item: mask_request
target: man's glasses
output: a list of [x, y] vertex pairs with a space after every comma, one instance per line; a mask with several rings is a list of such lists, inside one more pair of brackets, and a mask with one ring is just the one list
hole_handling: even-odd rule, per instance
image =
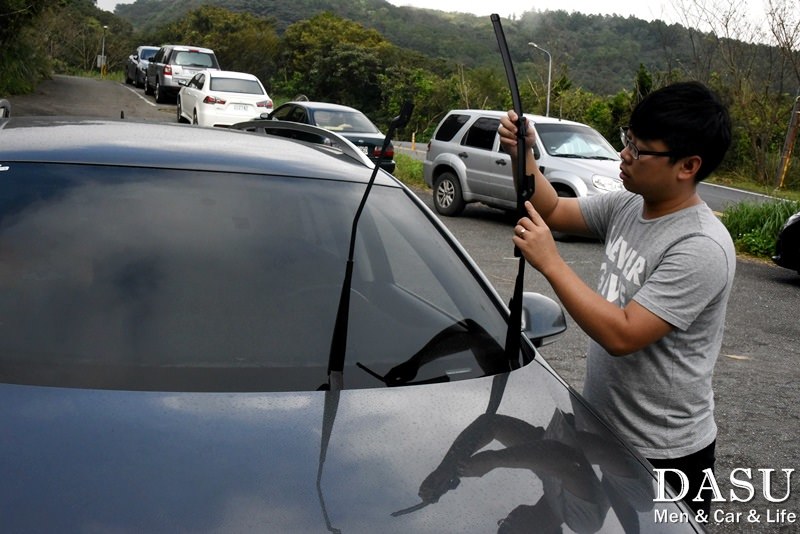
[[634, 160], [638, 160], [640, 156], [645, 155], [668, 157], [674, 157], [675, 153], [671, 151], [654, 151], [640, 150], [630, 139], [627, 134], [628, 128], [626, 127], [620, 127], [620, 136], [623, 146], [623, 151], [626, 147]]

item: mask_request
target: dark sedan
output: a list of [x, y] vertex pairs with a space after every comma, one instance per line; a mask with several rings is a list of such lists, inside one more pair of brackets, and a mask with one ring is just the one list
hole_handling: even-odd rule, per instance
[[800, 275], [800, 211], [789, 217], [780, 231], [776, 243], [776, 248], [773, 260], [777, 265], [797, 271]]
[[125, 67], [125, 79], [126, 83], [135, 85], [137, 87], [143, 87], [146, 77], [147, 66], [150, 60], [160, 48], [157, 46], [139, 46], [127, 59]]
[[394, 152], [393, 144], [389, 144], [385, 153], [382, 153], [382, 144], [384, 140], [384, 136], [375, 124], [365, 115], [360, 111], [351, 107], [331, 103], [307, 101], [296, 101], [285, 103], [279, 106], [268, 115], [269, 119], [297, 122], [317, 126], [339, 134], [353, 143], [369, 157], [389, 173], [393, 173], [395, 169]]
[[[0, 119], [0, 427], [0, 496], [4, 532], [548, 532], [700, 532], [687, 508], [659, 490], [648, 464], [602, 422], [580, 396], [560, 379], [534, 348], [564, 329], [563, 313], [552, 300], [526, 293], [524, 335], [508, 335], [508, 309], [465, 251], [416, 195], [382, 170], [368, 189], [373, 169], [350, 150], [263, 133], [195, 128], [185, 125], [44, 117]], [[344, 356], [343, 389], [329, 380], [334, 354]], [[350, 259], [354, 265], [350, 285], [343, 282]], [[507, 351], [506, 339], [519, 340], [520, 348]], [[344, 345], [331, 342], [344, 332]]]

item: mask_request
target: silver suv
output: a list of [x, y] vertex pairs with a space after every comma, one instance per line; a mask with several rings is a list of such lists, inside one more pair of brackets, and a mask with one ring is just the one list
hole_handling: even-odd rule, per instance
[[[484, 110], [453, 110], [448, 113], [439, 124], [429, 144], [424, 165], [424, 177], [427, 184], [433, 188], [433, 202], [437, 213], [448, 216], [455, 216], [461, 213], [468, 202], [479, 202], [505, 210], [515, 210], [516, 204], [510, 157], [500, 147], [497, 131], [500, 119], [507, 112]], [[622, 182], [619, 178], [620, 155], [601, 134], [585, 124], [549, 117], [525, 114], [536, 133], [535, 155], [542, 171], [562, 197], [581, 197], [622, 189]]]
[[206, 48], [187, 45], [163, 45], [150, 60], [147, 66], [144, 88], [145, 94], [154, 94], [156, 102], [162, 103], [170, 99], [174, 100], [182, 85], [187, 83], [198, 72], [205, 70], [220, 70], [219, 64], [213, 50]]

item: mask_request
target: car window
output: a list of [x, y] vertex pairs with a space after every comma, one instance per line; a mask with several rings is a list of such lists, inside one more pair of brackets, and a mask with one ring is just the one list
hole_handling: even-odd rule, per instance
[[148, 60], [154, 56], [156, 52], [156, 50], [150, 49], [144, 49], [146, 50], [142, 50], [138, 57], [143, 60]]
[[374, 133], [379, 133], [378, 129], [363, 113], [343, 110], [334, 110], [318, 109], [313, 112], [315, 124], [332, 131], [347, 132]]
[[535, 127], [541, 142], [548, 154], [555, 156], [573, 156], [589, 158], [598, 158], [618, 160], [620, 155], [599, 132], [587, 126], [559, 123], [537, 123]]
[[214, 91], [240, 93], [251, 94], [257, 94], [262, 95], [264, 92], [261, 86], [257, 81], [253, 80], [242, 79], [213, 76], [210, 81], [210, 90]]
[[462, 141], [462, 145], [488, 150], [492, 150], [500, 121], [494, 118], [481, 117], [469, 128]]
[[470, 116], [463, 114], [452, 114], [445, 118], [435, 133], [435, 139], [441, 141], [451, 141], [455, 135], [468, 120]]
[[[0, 287], [0, 370], [4, 381], [73, 387], [178, 390], [314, 390], [327, 379], [327, 360], [342, 287], [352, 219], [364, 192], [364, 184], [298, 178], [260, 177], [230, 173], [94, 166], [17, 164], [6, 172], [0, 188]], [[363, 367], [380, 376], [390, 376], [394, 369], [414, 368], [405, 381], [467, 378], [497, 372], [507, 364], [502, 352], [506, 324], [501, 310], [447, 241], [400, 187], [375, 186], [361, 218], [356, 241], [345, 379], [348, 387], [382, 387], [382, 383]]]
[[172, 62], [173, 64], [183, 66], [206, 67], [214, 67], [215, 64], [211, 55], [206, 53], [191, 51], [179, 51], [175, 56]]

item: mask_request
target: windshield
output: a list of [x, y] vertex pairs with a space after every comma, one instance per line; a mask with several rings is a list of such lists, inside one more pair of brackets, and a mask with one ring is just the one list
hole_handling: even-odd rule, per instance
[[620, 159], [618, 153], [608, 141], [597, 131], [587, 126], [558, 123], [536, 123], [535, 128], [547, 153], [552, 156], [588, 158], [593, 159], [608, 159], [616, 161]]
[[380, 133], [378, 129], [366, 116], [359, 112], [320, 109], [313, 111], [314, 120], [316, 125], [332, 131], [345, 132], [376, 133]]
[[[327, 360], [345, 266], [352, 219], [365, 184], [207, 172], [95, 166], [12, 164], [0, 185], [0, 375], [5, 382], [96, 388], [217, 391], [313, 390], [327, 381]], [[345, 378], [345, 388], [411, 384], [431, 380], [455, 380], [501, 371], [505, 322], [499, 308], [452, 247], [400, 188], [375, 186], [361, 218], [356, 245]]]
[[193, 51], [181, 51], [176, 54], [173, 64], [181, 66], [204, 67], [213, 68], [217, 66], [212, 55], [206, 53]]

